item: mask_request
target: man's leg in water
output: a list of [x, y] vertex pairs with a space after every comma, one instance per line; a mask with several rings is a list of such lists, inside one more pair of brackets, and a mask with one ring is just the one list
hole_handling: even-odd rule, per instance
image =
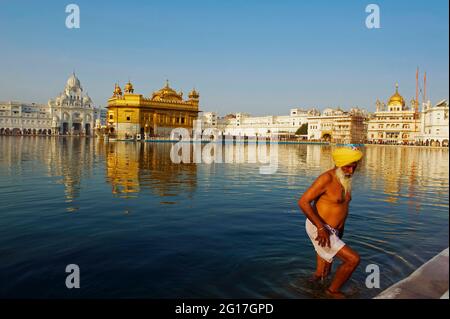
[[346, 245], [335, 255], [343, 262], [338, 268], [330, 286], [327, 290], [327, 293], [333, 296], [338, 297], [344, 297], [340, 290], [341, 288], [350, 277], [359, 264], [360, 258], [358, 254], [347, 245]]
[[319, 280], [325, 278], [329, 275], [331, 269], [332, 263], [329, 263], [318, 255], [319, 254], [316, 254], [317, 266], [316, 270], [313, 276], [315, 280]]

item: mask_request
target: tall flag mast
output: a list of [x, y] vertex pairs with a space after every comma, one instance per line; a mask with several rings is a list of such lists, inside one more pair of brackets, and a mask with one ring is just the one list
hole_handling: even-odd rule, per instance
[[416, 97], [415, 110], [416, 114], [418, 112], [419, 96], [419, 69], [417, 66], [416, 75]]
[[426, 82], [427, 78], [426, 75], [426, 71], [424, 74], [424, 91], [423, 98], [425, 104], [426, 102]]
[[416, 72], [416, 91], [415, 106], [414, 104], [415, 109], [414, 118], [416, 119], [418, 118], [418, 114], [419, 98], [419, 67], [417, 67]]

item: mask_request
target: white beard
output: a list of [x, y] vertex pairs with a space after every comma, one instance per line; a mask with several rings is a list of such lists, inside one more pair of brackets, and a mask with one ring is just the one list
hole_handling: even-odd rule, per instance
[[336, 176], [340, 183], [343, 187], [346, 195], [349, 193], [351, 193], [352, 185], [352, 177], [350, 176], [351, 177], [346, 176], [340, 167], [338, 167], [335, 171]]

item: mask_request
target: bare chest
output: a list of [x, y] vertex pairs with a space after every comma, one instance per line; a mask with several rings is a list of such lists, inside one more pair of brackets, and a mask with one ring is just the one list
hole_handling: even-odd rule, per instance
[[346, 195], [344, 188], [338, 183], [332, 183], [323, 195], [321, 199], [323, 199], [329, 202], [336, 204], [346, 205], [347, 204], [351, 201], [351, 194], [349, 191]]

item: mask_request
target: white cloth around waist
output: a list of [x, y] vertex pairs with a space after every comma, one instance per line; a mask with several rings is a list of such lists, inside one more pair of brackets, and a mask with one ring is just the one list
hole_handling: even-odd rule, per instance
[[319, 245], [318, 241], [316, 241], [317, 235], [317, 228], [307, 217], [305, 224], [306, 231], [318, 255], [329, 263], [333, 261], [334, 256], [345, 246], [345, 243], [338, 237], [339, 231], [335, 229], [328, 225], [324, 225], [330, 232], [330, 247], [327, 246], [323, 247]]

